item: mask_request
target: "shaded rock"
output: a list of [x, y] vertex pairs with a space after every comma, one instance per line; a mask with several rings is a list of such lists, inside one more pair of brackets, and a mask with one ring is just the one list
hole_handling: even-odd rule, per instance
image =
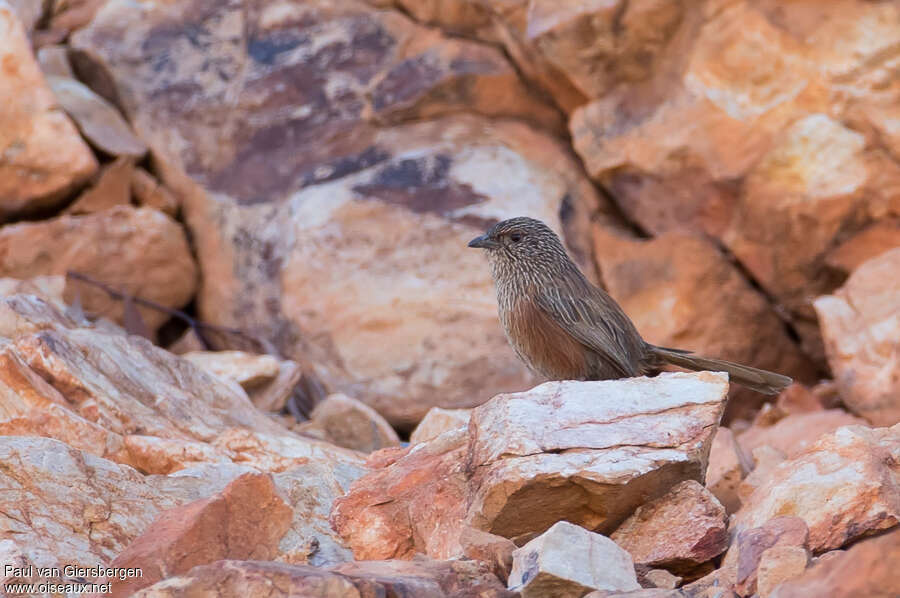
[[737, 453], [733, 434], [729, 428], [719, 427], [716, 432], [711, 445], [705, 481], [706, 486], [724, 507], [726, 512], [730, 514], [738, 510], [740, 506], [740, 499], [738, 495], [738, 488], [743, 477], [744, 473], [740, 457]]
[[516, 545], [511, 540], [465, 526], [460, 534], [460, 542], [462, 554], [464, 558], [480, 561], [490, 565], [491, 569], [503, 583], [507, 582], [513, 564], [513, 553], [516, 549]]
[[78, 215], [98, 212], [118, 206], [130, 204], [131, 196], [131, 180], [134, 169], [134, 160], [128, 157], [123, 157], [102, 168], [96, 182], [79, 196], [77, 200], [64, 211], [69, 214]]
[[115, 107], [84, 84], [72, 78], [63, 78], [56, 76], [48, 76], [48, 82], [59, 104], [75, 122], [84, 137], [95, 147], [101, 151], [113, 156], [128, 156], [140, 159], [147, 151], [147, 146], [135, 134]]
[[[676, 233], [667, 233], [650, 240], [627, 239], [608, 228], [596, 226], [594, 230], [595, 253], [606, 288], [625, 310], [645, 339], [653, 344], [690, 350], [702, 355], [724, 359], [782, 373], [803, 380], [812, 380], [815, 372], [795, 341], [788, 337], [783, 323], [767, 300], [713, 244], [699, 237]], [[734, 386], [732, 393], [738, 393], [730, 402], [726, 419], [753, 412], [764, 399], [764, 395]]]
[[854, 598], [858, 596], [869, 596], [873, 598], [886, 598], [900, 594], [900, 580], [897, 575], [896, 564], [900, 558], [900, 530], [895, 530], [874, 538], [857, 543], [845, 552], [837, 551], [834, 558], [826, 559], [822, 558], [802, 575], [779, 586], [770, 594], [770, 598], [805, 598], [811, 596], [828, 596], [834, 598]]
[[642, 575], [638, 573], [638, 580], [642, 587], [669, 589], [675, 589], [680, 583], [683, 578], [674, 575], [665, 569], [651, 569]]
[[53, 2], [49, 24], [49, 31], [53, 32], [62, 37], [87, 25], [108, 0], [66, 0], [62, 2]]
[[153, 523], [110, 563], [110, 567], [140, 568], [142, 576], [124, 580], [112, 579], [112, 596], [127, 596], [164, 578], [187, 573], [192, 567], [226, 559], [272, 560], [277, 554], [278, 542], [290, 526], [293, 511], [277, 494], [272, 478], [268, 475], [248, 473], [238, 477], [216, 495], [162, 512]]
[[179, 206], [177, 198], [164, 186], [145, 170], [137, 167], [133, 172], [133, 177], [131, 183], [131, 191], [135, 201], [140, 205], [154, 208], [174, 217], [178, 214]]
[[415, 445], [433, 439], [445, 432], [455, 429], [468, 426], [471, 410], [467, 409], [443, 409], [439, 407], [432, 407], [413, 431], [410, 436], [410, 444]]
[[724, 507], [704, 486], [693, 480], [688, 480], [675, 486], [664, 496], [641, 505], [609, 538], [629, 553], [636, 564], [677, 569], [690, 568], [708, 561], [724, 552], [728, 545], [727, 518]]
[[37, 58], [41, 68], [45, 76], [53, 76], [71, 79], [76, 78], [68, 57], [68, 48], [64, 45], [49, 45], [39, 49], [37, 53]]
[[[354, 396], [376, 409], [394, 425], [410, 428], [433, 406], [464, 408], [500, 390], [529, 387], [534, 381], [509, 349], [497, 324], [495, 300], [483, 258], [464, 245], [496, 219], [525, 213], [542, 218], [562, 233], [581, 264], [589, 265], [588, 216], [600, 201], [577, 163], [555, 139], [509, 117], [553, 128], [559, 113], [531, 97], [499, 50], [474, 42], [446, 38], [395, 13], [344, 0], [337, 2], [288, 2], [273, 8], [247, 10], [239, 3], [213, 16], [191, 4], [142, 4], [138, 11], [128, 2], [111, 1], [90, 25], [73, 36], [73, 45], [109, 75], [139, 135], [153, 148], [159, 176], [180, 198], [206, 276], [197, 304], [204, 321], [260, 331], [288, 357], [316, 362], [328, 390]], [[200, 67], [214, 61], [227, 78], [207, 77]], [[198, 28], [204, 31], [203, 52], [191, 40]], [[254, 32], [247, 44], [236, 42], [243, 30]], [[164, 132], [156, 125], [163, 117], [171, 126]]]
[[[120, 206], [102, 212], [80, 216], [63, 216], [48, 220], [13, 225], [0, 228], [0, 275], [23, 279], [40, 275], [63, 274], [70, 270], [87, 275], [120, 291], [124, 291], [172, 308], [182, 307], [191, 299], [197, 284], [197, 269], [183, 230], [177, 223], [156, 210]], [[70, 304], [77, 296], [87, 312], [121, 322], [124, 314], [123, 302], [117, 300], [92, 285], [71, 279], [67, 284], [65, 298]], [[137, 307], [143, 320], [152, 331], [168, 319], [168, 315], [148, 308]]]
[[640, 590], [635, 574], [634, 564], [628, 553], [606, 537], [561, 520], [539, 536], [513, 552], [513, 565], [508, 584], [510, 589], [520, 592], [523, 598], [538, 598], [546, 596], [557, 596], [561, 598], [577, 598], [592, 590]]
[[771, 518], [781, 515], [792, 515], [802, 518], [809, 528], [809, 547], [814, 553], [837, 548], [858, 537], [895, 526], [900, 518], [900, 481], [898, 477], [900, 442], [900, 427], [873, 429], [856, 426], [847, 426], [823, 436], [805, 452], [774, 467], [765, 480], [747, 499], [733, 518], [734, 533], [760, 526]]
[[791, 459], [803, 452], [824, 434], [830, 433], [841, 427], [849, 425], [866, 425], [865, 421], [838, 408], [820, 411], [787, 415], [768, 427], [755, 424], [739, 435], [738, 440], [745, 451], [751, 453], [758, 447], [766, 445], [775, 449]]
[[900, 363], [897, 358], [900, 335], [900, 281], [896, 275], [900, 264], [900, 247], [886, 252], [866, 262], [855, 271], [840, 290], [833, 295], [819, 297], [814, 303], [821, 325], [829, 363], [837, 381], [842, 399], [849, 409], [877, 426], [890, 426], [900, 422]]
[[3, 75], [0, 79], [0, 105], [4, 106], [0, 114], [0, 221], [25, 213], [55, 206], [72, 190], [91, 177], [97, 168], [97, 161], [67, 116], [59, 109], [34, 57], [24, 28], [10, 5], [3, 1], [0, 5], [0, 61], [3, 65]]
[[803, 546], [778, 545], [764, 551], [761, 556], [757, 572], [757, 582], [758, 592], [761, 598], [768, 598], [778, 585], [801, 575], [805, 570], [809, 561], [809, 553]]
[[310, 415], [310, 421], [302, 423], [296, 428], [300, 433], [323, 439], [340, 446], [364, 452], [371, 452], [385, 447], [400, 445], [400, 440], [397, 434], [387, 421], [372, 408], [357, 400], [342, 394], [332, 394], [317, 404]]
[[460, 541], [465, 516], [467, 484], [464, 462], [469, 440], [464, 430], [453, 430], [425, 443], [415, 445], [394, 461], [388, 460], [379, 468], [355, 482], [346, 495], [336, 500], [331, 515], [332, 526], [351, 549], [357, 560], [387, 559], [392, 558], [408, 559], [418, 552], [436, 558], [453, 558], [463, 553]]
[[885, 252], [900, 247], [900, 219], [890, 219], [880, 220], [850, 238], [828, 253], [826, 257], [826, 262], [828, 266], [849, 275], [865, 262], [880, 255]]
[[469, 428], [468, 469], [471, 474], [468, 520], [474, 527], [510, 538], [539, 533], [563, 519], [603, 533], [611, 533], [634, 509], [649, 499], [661, 496], [684, 479], [702, 480], [711, 441], [720, 417], [727, 389], [726, 375], [705, 372], [697, 374], [664, 373], [656, 377], [594, 382], [548, 382], [522, 394], [500, 395], [473, 411]]
[[0, 429], [6, 435], [38, 435], [54, 437], [78, 448], [149, 473], [169, 473], [202, 462], [231, 462], [247, 464], [266, 471], [281, 471], [317, 458], [324, 463], [345, 463], [359, 467], [363, 461], [354, 453], [295, 435], [255, 409], [244, 394], [188, 362], [150, 344], [146, 340], [119, 332], [77, 327], [78, 323], [51, 305], [32, 297], [20, 295], [0, 300], [0, 336], [15, 337], [0, 348], [0, 391], [4, 396]]
[[284, 406], [288, 398], [302, 375], [300, 368], [297, 364], [289, 360], [280, 360], [270, 355], [245, 353], [241, 351], [192, 351], [180, 355], [185, 359], [219, 377], [239, 385], [246, 392], [255, 406], [264, 411], [280, 411]]
[[794, 516], [780, 516], [772, 518], [762, 526], [738, 532], [723, 562], [721, 571], [730, 577], [730, 583], [741, 596], [748, 596], [756, 593], [759, 574], [759, 568], [763, 560], [763, 556], [768, 550], [786, 548], [800, 548], [805, 554], [809, 539], [807, 526], [803, 520]]

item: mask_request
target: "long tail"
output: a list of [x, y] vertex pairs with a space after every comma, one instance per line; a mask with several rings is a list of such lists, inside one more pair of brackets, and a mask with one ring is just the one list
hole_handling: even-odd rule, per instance
[[659, 361], [695, 371], [720, 371], [727, 372], [731, 381], [761, 393], [772, 395], [777, 394], [792, 383], [792, 378], [783, 375], [722, 360], [706, 358], [684, 351], [648, 345], [651, 352]]

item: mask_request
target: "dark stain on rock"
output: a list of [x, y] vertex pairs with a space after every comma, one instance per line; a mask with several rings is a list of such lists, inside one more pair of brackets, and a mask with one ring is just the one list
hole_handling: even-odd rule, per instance
[[276, 32], [265, 37], [254, 37], [247, 41], [247, 48], [248, 55], [255, 61], [262, 64], [272, 65], [281, 54], [288, 52], [303, 44], [308, 43], [308, 39], [283, 32]]
[[371, 98], [372, 106], [375, 111], [380, 112], [400, 104], [410, 104], [427, 92], [446, 75], [446, 70], [439, 65], [435, 59], [426, 54], [405, 60], [392, 69], [378, 84], [372, 92]]
[[448, 218], [455, 210], [487, 201], [488, 197], [474, 191], [470, 185], [456, 182], [449, 177], [449, 171], [452, 161], [448, 155], [433, 155], [411, 159], [405, 159], [388, 164], [379, 171], [370, 183], [356, 186], [352, 189], [364, 199], [377, 200], [403, 207], [415, 213], [434, 213]]

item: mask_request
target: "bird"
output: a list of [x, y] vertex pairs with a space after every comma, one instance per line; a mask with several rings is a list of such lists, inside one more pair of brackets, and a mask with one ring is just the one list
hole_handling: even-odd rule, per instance
[[645, 341], [624, 311], [608, 293], [590, 282], [569, 256], [559, 237], [542, 221], [527, 216], [502, 220], [468, 243], [468, 247], [485, 250], [497, 294], [499, 318], [508, 341], [517, 355], [532, 371], [549, 380], [606, 380], [655, 375], [666, 365], [674, 365], [688, 370], [727, 372], [731, 381], [764, 394], [775, 395], [793, 382], [790, 377], [732, 362], [699, 356], [689, 351], [658, 346]]

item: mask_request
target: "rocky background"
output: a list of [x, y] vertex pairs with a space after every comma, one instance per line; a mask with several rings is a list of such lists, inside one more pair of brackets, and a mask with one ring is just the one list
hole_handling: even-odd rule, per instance
[[[140, 567], [142, 578], [109, 578], [115, 596], [716, 597], [899, 596], [900, 587], [900, 411], [900, 5], [894, 0], [579, 0], [0, 0], [0, 558], [2, 583], [105, 581], [102, 577], [44, 575], [36, 567]], [[648, 340], [789, 374], [798, 382], [769, 403], [711, 373], [666, 373], [652, 379], [538, 384], [505, 344], [486, 263], [465, 243], [497, 220], [523, 214], [543, 219], [559, 232], [581, 268], [619, 301]]]

